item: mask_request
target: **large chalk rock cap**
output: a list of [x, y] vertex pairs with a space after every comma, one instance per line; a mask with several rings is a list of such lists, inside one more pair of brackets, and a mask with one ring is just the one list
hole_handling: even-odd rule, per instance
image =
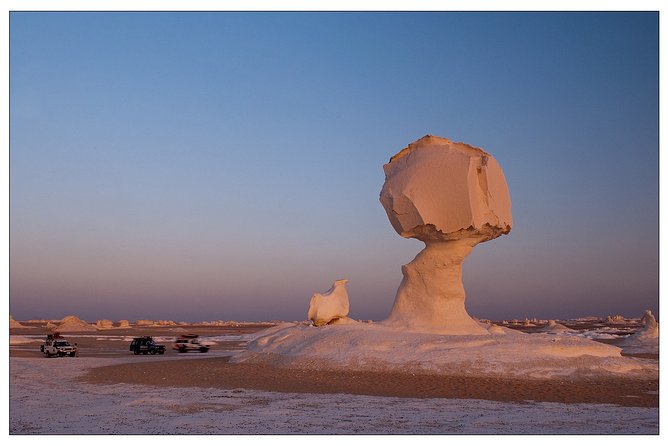
[[510, 232], [512, 225], [511, 205], [509, 192], [501, 167], [494, 157], [479, 148], [440, 137], [428, 135], [412, 143], [392, 157], [384, 167], [386, 179], [380, 194], [380, 200], [394, 229], [403, 237], [424, 240], [454, 240], [473, 237], [479, 241], [486, 241]]

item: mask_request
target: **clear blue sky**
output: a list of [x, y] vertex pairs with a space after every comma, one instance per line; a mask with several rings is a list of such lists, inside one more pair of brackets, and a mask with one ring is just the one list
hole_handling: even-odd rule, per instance
[[464, 265], [467, 309], [474, 316], [492, 318], [560, 318], [621, 313], [633, 317], [658, 308], [658, 13], [11, 13], [10, 20], [10, 311], [17, 319], [58, 318], [74, 313], [86, 319], [265, 320], [303, 320], [313, 291], [325, 292], [336, 278], [348, 278], [352, 318], [381, 319], [388, 314], [402, 276], [400, 268], [419, 252], [422, 243], [397, 236], [377, 198], [384, 179], [382, 165], [406, 144], [429, 133], [484, 148], [499, 160], [510, 188], [515, 226], [509, 235], [478, 246]]

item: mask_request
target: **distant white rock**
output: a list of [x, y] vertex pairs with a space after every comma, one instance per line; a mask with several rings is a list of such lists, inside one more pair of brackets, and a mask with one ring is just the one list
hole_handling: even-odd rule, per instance
[[[331, 288], [325, 294], [315, 293], [311, 298], [307, 317], [317, 326], [325, 325], [346, 317], [349, 312], [349, 299], [346, 287], [347, 279], [341, 279], [335, 281]], [[348, 323], [351, 321], [339, 321], [339, 323]]]
[[59, 324], [58, 324], [53, 327], [53, 331], [64, 332], [96, 331], [97, 330], [94, 326], [88, 323], [73, 315], [69, 315], [62, 319]]
[[537, 330], [538, 332], [553, 333], [561, 333], [574, 332], [564, 325], [556, 322], [555, 320], [549, 320], [545, 326], [541, 327]]
[[112, 320], [97, 320], [94, 326], [98, 329], [109, 329], [114, 328], [114, 325]]
[[606, 319], [606, 323], [609, 324], [622, 324], [626, 323], [626, 319], [621, 315], [616, 315], [612, 316], [608, 315]]
[[141, 320], [136, 320], [135, 325], [138, 326], [151, 326], [155, 324], [156, 323], [152, 320], [147, 320], [139, 319]]
[[155, 322], [155, 325], [162, 326], [173, 326], [177, 325], [176, 322], [175, 322], [171, 320], [159, 320]]
[[119, 328], [131, 328], [131, 326], [128, 320], [120, 320], [119, 323]]
[[526, 317], [522, 324], [525, 327], [535, 327], [536, 325], [531, 321], [527, 318]]
[[650, 310], [646, 310], [641, 320], [644, 327], [618, 344], [626, 353], [642, 353], [659, 354], [659, 326], [654, 316]]
[[9, 328], [25, 328], [25, 326], [20, 323], [13, 318], [11, 314], [9, 316]]

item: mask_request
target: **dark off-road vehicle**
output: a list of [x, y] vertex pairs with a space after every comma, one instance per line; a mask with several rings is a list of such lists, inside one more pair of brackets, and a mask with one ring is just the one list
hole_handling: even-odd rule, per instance
[[150, 353], [151, 355], [158, 354], [165, 354], [166, 346], [158, 344], [149, 336], [140, 337], [134, 338], [130, 345], [129, 350], [133, 352], [136, 355], [142, 354], [146, 355]]

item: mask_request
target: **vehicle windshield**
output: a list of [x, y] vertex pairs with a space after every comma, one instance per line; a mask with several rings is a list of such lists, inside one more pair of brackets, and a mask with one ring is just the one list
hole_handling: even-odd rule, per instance
[[58, 341], [53, 344], [57, 347], [66, 347], [71, 345], [66, 341]]

